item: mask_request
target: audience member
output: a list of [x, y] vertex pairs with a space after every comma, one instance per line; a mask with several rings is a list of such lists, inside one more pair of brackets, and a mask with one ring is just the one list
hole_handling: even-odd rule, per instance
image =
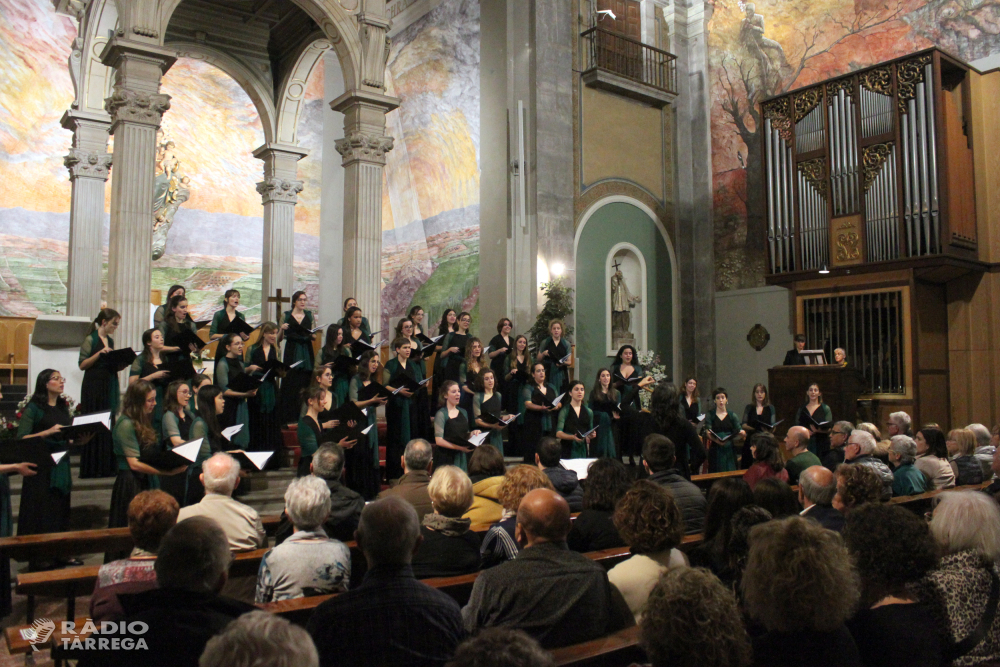
[[504, 509], [501, 519], [489, 529], [483, 539], [481, 550], [482, 568], [487, 568], [515, 558], [520, 548], [515, 536], [517, 509], [525, 495], [534, 489], [545, 488], [555, 490], [549, 478], [538, 468], [526, 465], [519, 465], [508, 469], [498, 492], [498, 497]]
[[981, 465], [974, 455], [976, 447], [976, 439], [972, 431], [968, 429], [953, 429], [947, 434], [946, 445], [949, 456], [949, 462], [955, 476], [955, 485], [960, 486], [982, 484], [983, 480], [983, 474]]
[[473, 485], [466, 473], [456, 466], [442, 466], [436, 470], [430, 481], [428, 491], [434, 512], [426, 514], [421, 523], [422, 544], [413, 556], [411, 565], [415, 578], [423, 578], [455, 576], [478, 571], [480, 567], [480, 541], [477, 533], [470, 531], [470, 520], [462, 516], [472, 504]]
[[614, 523], [612, 517], [616, 505], [630, 487], [632, 479], [627, 469], [620, 460], [608, 458], [600, 458], [589, 465], [583, 493], [583, 509], [573, 522], [567, 541], [570, 549], [579, 552], [587, 552], [626, 546]]
[[698, 534], [704, 530], [707, 502], [700, 489], [683, 476], [681, 470], [675, 467], [676, 455], [674, 443], [664, 435], [652, 434], [645, 438], [642, 451], [643, 464], [650, 476], [649, 480], [670, 491], [683, 517], [686, 534]]
[[[344, 451], [339, 445], [328, 443], [320, 446], [312, 458], [310, 469], [313, 475], [325, 481], [330, 491], [331, 508], [329, 516], [323, 524], [323, 529], [328, 537], [345, 542], [352, 540], [365, 502], [363, 497], [341, 482], [345, 458]], [[275, 534], [275, 545], [281, 544], [293, 534], [294, 528], [286, 513], [282, 513], [280, 524]]]
[[824, 466], [814, 466], [804, 470], [799, 479], [799, 501], [804, 508], [800, 515], [815, 521], [824, 527], [835, 532], [841, 532], [845, 522], [845, 517], [840, 511], [833, 507], [833, 501], [837, 491], [837, 479], [834, 473]]
[[835, 473], [837, 480], [837, 491], [832, 502], [832, 506], [845, 515], [853, 508], [866, 503], [880, 503], [883, 493], [883, 485], [877, 474], [869, 466], [851, 465], [847, 463], [840, 465]]
[[754, 462], [744, 474], [743, 478], [753, 491], [758, 481], [767, 478], [775, 478], [788, 482], [788, 476], [775, 436], [769, 432], [762, 431], [754, 434], [750, 439], [750, 449]]
[[351, 571], [350, 551], [343, 542], [328, 537], [322, 527], [329, 515], [331, 505], [330, 490], [325, 481], [312, 474], [292, 480], [284, 495], [286, 513], [294, 527], [294, 533], [280, 545], [269, 550], [262, 558], [258, 573], [255, 601], [259, 603], [342, 592], [349, 587]]
[[861, 588], [860, 610], [848, 623], [865, 667], [939, 667], [942, 663], [941, 647], [934, 618], [927, 607], [918, 603], [908, 586], [917, 582], [937, 566], [936, 546], [925, 521], [914, 513], [900, 506], [868, 504], [851, 512], [843, 532], [844, 540], [860, 578]]
[[236, 459], [226, 453], [218, 452], [203, 463], [200, 479], [205, 491], [205, 496], [196, 504], [181, 508], [178, 517], [178, 523], [197, 516], [209, 517], [218, 523], [225, 533], [232, 551], [245, 551], [258, 549], [267, 546], [267, 536], [257, 511], [247, 505], [233, 499], [232, 495], [240, 481], [240, 464]]
[[996, 447], [993, 443], [993, 436], [990, 430], [984, 424], [974, 423], [965, 427], [973, 433], [976, 443], [974, 454], [981, 467], [984, 481], [992, 478], [991, 464]]
[[788, 429], [784, 442], [785, 448], [789, 453], [790, 458], [786, 461], [785, 466], [788, 476], [788, 483], [794, 485], [798, 483], [799, 474], [805, 469], [814, 465], [821, 465], [820, 459], [807, 449], [811, 433], [803, 426], [793, 426]]
[[277, 615], [261, 611], [253, 611], [239, 617], [222, 632], [209, 640], [199, 661], [198, 667], [319, 667], [319, 658], [312, 640], [304, 629]]
[[377, 498], [401, 497], [415, 507], [420, 521], [428, 513], [433, 511], [427, 489], [430, 479], [430, 472], [432, 465], [433, 451], [431, 445], [425, 440], [417, 438], [409, 441], [406, 446], [402, 458], [403, 474], [394, 485], [378, 494]]
[[511, 627], [524, 630], [547, 648], [570, 645], [601, 637], [634, 624], [634, 619], [620, 593], [608, 580], [607, 574], [600, 565], [580, 554], [570, 551], [564, 544], [570, 528], [570, 507], [560, 493], [547, 489], [537, 489], [524, 496], [517, 513], [516, 537], [522, 548], [515, 559], [481, 573], [474, 583], [468, 604], [462, 610], [465, 627], [470, 633], [484, 627]]
[[728, 590], [707, 570], [694, 568], [679, 568], [670, 570], [663, 575], [650, 594], [640, 629], [641, 642], [651, 662], [652, 667], [745, 667], [751, 663], [751, 648], [734, 595]]
[[456, 651], [454, 658], [444, 667], [555, 667], [555, 661], [551, 653], [544, 650], [536, 640], [521, 630], [500, 627], [484, 629], [474, 637], [463, 642]]
[[945, 436], [939, 428], [924, 426], [914, 436], [917, 452], [917, 458], [914, 465], [929, 479], [929, 490], [951, 488], [955, 487], [955, 475], [949, 463]]
[[727, 566], [720, 576], [720, 580], [734, 591], [738, 591], [744, 573], [749, 552], [749, 536], [752, 529], [756, 525], [770, 521], [774, 518], [767, 510], [759, 506], [752, 504], [740, 509], [732, 518], [729, 542], [727, 546]]
[[890, 414], [887, 423], [889, 437], [897, 435], [908, 435], [912, 437], [911, 427], [912, 419], [906, 412], [899, 411]]
[[562, 446], [556, 438], [550, 437], [543, 437], [539, 442], [535, 458], [536, 465], [551, 481], [556, 491], [565, 498], [572, 512], [578, 512], [582, 511], [583, 491], [576, 473], [561, 466]]
[[710, 489], [705, 521], [704, 538], [701, 544], [689, 553], [691, 565], [697, 567], [706, 567], [718, 575], [728, 566], [728, 544], [731, 532], [731, 519], [740, 508], [753, 503], [753, 494], [749, 487], [741, 478], [726, 478], [714, 483]]
[[117, 596], [121, 593], [136, 593], [156, 588], [155, 558], [162, 538], [176, 523], [179, 510], [178, 502], [167, 493], [157, 490], [141, 491], [128, 505], [128, 527], [135, 546], [128, 558], [107, 563], [100, 567], [90, 603], [90, 618], [96, 622], [121, 620], [123, 612]]
[[876, 444], [875, 438], [865, 431], [855, 429], [849, 437], [845, 449], [845, 463], [865, 466], [871, 469], [880, 479], [882, 486], [881, 500], [888, 501], [893, 495], [893, 473], [886, 464], [873, 456]]
[[[852, 568], [848, 554], [839, 536], [802, 517], [789, 517], [755, 526], [750, 533], [750, 552], [741, 586], [746, 613], [763, 627], [765, 633], [753, 639], [754, 665], [770, 667], [805, 665], [812, 667], [860, 667], [861, 663], [856, 645], [844, 623], [852, 613], [859, 597], [858, 577]], [[862, 468], [874, 477], [870, 470]]]
[[905, 496], [914, 495], [926, 492], [928, 488], [928, 478], [915, 466], [917, 446], [914, 440], [910, 436], [902, 435], [892, 436], [889, 454], [889, 460], [895, 467], [893, 474], [893, 496]]
[[990, 485], [983, 489], [984, 492], [994, 497], [1000, 492], [1000, 448], [996, 448], [994, 452], [991, 464], [991, 471], [995, 478], [993, 482]]
[[786, 482], [776, 478], [768, 478], [759, 482], [753, 493], [753, 503], [769, 512], [775, 519], [799, 514], [802, 509], [799, 504], [796, 494]]
[[844, 449], [848, 438], [854, 429], [853, 423], [846, 421], [838, 421], [832, 426], [830, 434], [830, 441], [831, 445], [830, 449], [822, 458], [822, 465], [828, 468], [831, 472], [835, 470], [838, 465], [844, 462]]
[[863, 431], [870, 434], [876, 442], [881, 441], [882, 437], [879, 429], [872, 422], [860, 422], [855, 425], [854, 429]]
[[506, 471], [504, 457], [496, 447], [485, 443], [475, 449], [468, 461], [468, 473], [473, 485], [473, 503], [464, 516], [474, 525], [492, 524], [500, 520], [504, 509], [499, 501], [499, 489]]
[[[706, 458], [706, 451], [694, 425], [685, 418], [684, 411], [678, 407], [682, 397], [673, 383], [661, 381], [654, 387], [650, 400], [650, 412], [655, 432], [667, 438], [674, 446], [675, 462], [659, 470], [674, 469], [679, 475], [688, 480], [693, 472], [698, 472]], [[684, 514], [685, 510], [679, 495], [675, 491], [675, 498]]]
[[676, 548], [681, 542], [684, 526], [680, 512], [670, 491], [648, 480], [640, 480], [630, 488], [619, 503], [614, 513], [614, 522], [632, 553], [631, 557], [613, 567], [608, 573], [608, 578], [620, 591], [638, 623], [642, 616], [648, 596], [663, 572], [671, 568], [686, 566], [687, 558]]
[[368, 569], [360, 586], [323, 602], [314, 612], [306, 627], [319, 653], [321, 666], [348, 665], [355, 667], [381, 667], [385, 665], [440, 666], [450, 659], [459, 643], [465, 638], [459, 606], [451, 597], [422, 583], [413, 577], [410, 563], [421, 542], [420, 523], [416, 509], [400, 496], [390, 496], [367, 505], [362, 513], [357, 533], [357, 541], [367, 560]]

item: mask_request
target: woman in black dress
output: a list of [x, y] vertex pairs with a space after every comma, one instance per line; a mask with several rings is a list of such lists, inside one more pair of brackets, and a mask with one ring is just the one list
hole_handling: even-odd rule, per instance
[[282, 444], [282, 438], [278, 413], [278, 390], [276, 369], [267, 374], [267, 369], [273, 369], [278, 362], [277, 325], [272, 322], [267, 322], [262, 325], [259, 340], [249, 349], [249, 366], [258, 368], [255, 374], [259, 376], [267, 375], [255, 394], [248, 402], [250, 438], [248, 451], [269, 452], [273, 453], [264, 468], [270, 471], [280, 467], [281, 461], [277, 454]]
[[[81, 386], [80, 409], [85, 414], [110, 410], [113, 420], [118, 411], [120, 396], [119, 380], [116, 370], [103, 360], [101, 356], [115, 349], [112, 336], [118, 327], [121, 319], [118, 312], [108, 307], [100, 311], [94, 321], [95, 330], [89, 334], [81, 345], [78, 364], [84, 375]], [[115, 474], [115, 459], [112, 450], [112, 434], [103, 433], [96, 436], [82, 449], [80, 467], [80, 478], [93, 478], [108, 477]]]
[[165, 347], [162, 332], [156, 329], [149, 329], [142, 334], [143, 351], [133, 362], [129, 375], [129, 385], [141, 379], [150, 382], [157, 391], [157, 406], [153, 413], [152, 424], [155, 431], [160, 432], [162, 421], [165, 391], [170, 381], [169, 372], [160, 369], [165, 355], [164, 351]]
[[462, 389], [462, 398], [459, 405], [471, 416], [473, 400], [476, 393], [480, 391], [480, 378], [482, 371], [489, 368], [486, 357], [482, 354], [483, 346], [481, 340], [475, 337], [469, 337], [467, 346], [465, 358], [461, 365], [458, 380]]
[[159, 328], [161, 324], [166, 318], [168, 311], [168, 306], [171, 299], [177, 294], [186, 295], [185, 287], [181, 285], [172, 285], [168, 290], [164, 302], [154, 310], [153, 323], [154, 328]]
[[[429, 354], [433, 351], [433, 347], [425, 348], [417, 337], [417, 330], [416, 323], [408, 316], [398, 322], [396, 329], [396, 338], [404, 338], [409, 341], [411, 350], [409, 362], [413, 370], [414, 379], [418, 382], [422, 381], [428, 377], [426, 372], [425, 353]], [[419, 437], [429, 441], [433, 441], [433, 428], [431, 412], [431, 403], [427, 385], [418, 390], [414, 397], [416, 413], [415, 422], [412, 426], [413, 437]], [[416, 308], [422, 317], [422, 309]]]
[[610, 369], [603, 368], [598, 371], [593, 388], [589, 397], [589, 406], [593, 412], [595, 425], [599, 427], [591, 446], [591, 455], [596, 458], [606, 457], [621, 460], [621, 454], [618, 448], [617, 442], [620, 438], [619, 430], [620, 422], [620, 410], [618, 406], [621, 399], [620, 393], [615, 389]]
[[511, 320], [505, 317], [498, 322], [497, 327], [498, 334], [489, 341], [487, 354], [490, 360], [489, 364], [496, 374], [497, 379], [503, 377], [504, 373], [504, 363], [506, 355], [512, 349], [512, 344], [510, 335], [512, 331], [513, 327]]
[[199, 351], [195, 343], [184, 344], [180, 337], [187, 332], [197, 335], [197, 326], [188, 313], [188, 302], [184, 294], [180, 293], [175, 295], [169, 300], [166, 317], [159, 327], [164, 339], [164, 348], [162, 352], [164, 360], [169, 361], [180, 360], [191, 353]]
[[[578, 380], [570, 383], [570, 387], [564, 400], [565, 406], [560, 410], [556, 430], [556, 436], [559, 440], [562, 448], [562, 458], [566, 459], [575, 458], [588, 458], [590, 454], [590, 446], [593, 435], [588, 432], [594, 428], [594, 413], [585, 403], [585, 384]], [[586, 433], [586, 437], [579, 436]]]
[[514, 415], [521, 415], [508, 426], [508, 455], [517, 455], [523, 453], [523, 429], [524, 397], [523, 390], [528, 381], [524, 379], [530, 377], [530, 360], [527, 348], [527, 337], [519, 334], [514, 340], [512, 350], [506, 355], [503, 367], [503, 372], [499, 377], [503, 377], [503, 408], [505, 412]]
[[446, 357], [441, 357], [444, 350], [443, 344], [448, 335], [458, 331], [458, 315], [455, 310], [448, 308], [444, 312], [438, 326], [437, 335], [441, 337], [434, 346], [434, 350], [436, 354], [433, 368], [428, 370], [433, 372], [433, 385], [435, 393], [440, 394], [439, 390], [446, 378], [444, 371], [445, 364], [443, 362]]
[[[181, 380], [176, 380], [167, 387], [164, 402], [164, 410], [161, 434], [161, 446], [165, 452], [190, 441], [190, 430], [195, 418], [193, 412], [190, 408], [192, 393], [187, 381]], [[181, 507], [185, 506], [186, 482], [186, 476], [179, 475], [163, 477], [160, 481], [160, 488], [175, 498]]]
[[457, 322], [457, 330], [447, 333], [442, 340], [442, 348], [437, 357], [436, 364], [442, 375], [443, 380], [451, 380], [463, 385], [464, 381], [461, 376], [471, 338], [469, 329], [471, 324], [471, 313], [463, 312], [458, 315]]
[[642, 428], [639, 422], [639, 417], [642, 407], [640, 392], [655, 381], [651, 376], [645, 375], [642, 366], [637, 363], [635, 348], [630, 345], [623, 345], [619, 350], [611, 369], [613, 381], [617, 390], [621, 393], [620, 445], [622, 454], [628, 457], [630, 466], [636, 464], [633, 457], [640, 458], [642, 445]]
[[413, 324], [413, 335], [424, 334], [423, 324], [425, 313], [422, 307], [418, 305], [414, 305], [410, 309], [406, 317], [411, 320]]
[[535, 455], [539, 441], [542, 437], [553, 433], [553, 420], [561, 407], [561, 403], [556, 403], [550, 408], [544, 404], [542, 398], [551, 401], [558, 397], [553, 386], [546, 383], [546, 374], [545, 367], [540, 361], [532, 365], [532, 381], [523, 388], [522, 393], [524, 404], [522, 442], [524, 464], [535, 465]]
[[455, 443], [466, 441], [470, 435], [479, 434], [478, 430], [470, 432], [470, 417], [459, 405], [461, 394], [460, 388], [456, 382], [448, 380], [442, 386], [440, 394], [441, 407], [434, 418], [435, 444], [433, 449], [434, 467], [438, 468], [445, 465], [454, 465], [467, 472], [467, 455], [474, 450], [470, 447], [464, 447]]
[[360, 360], [357, 375], [351, 380], [349, 388], [349, 398], [358, 407], [367, 411], [367, 423], [359, 425], [362, 429], [371, 427], [367, 434], [358, 439], [357, 444], [345, 453], [345, 465], [347, 472], [347, 485], [368, 500], [372, 499], [378, 494], [381, 484], [381, 473], [379, 463], [379, 445], [376, 418], [377, 408], [386, 404], [388, 399], [379, 395], [367, 400], [360, 399], [360, 392], [373, 381], [378, 379], [379, 357], [373, 350], [363, 354]]
[[772, 429], [762, 429], [761, 424], [772, 424], [776, 421], [775, 408], [770, 404], [766, 385], [758, 383], [753, 386], [752, 401], [745, 408], [743, 416], [743, 428], [748, 434], [742, 451], [740, 468], [749, 469], [754, 463], [754, 457], [750, 450], [751, 436], [759, 430], [769, 431]]
[[700, 401], [698, 394], [698, 385], [697, 380], [693, 377], [689, 377], [684, 382], [680, 404], [681, 414], [691, 423], [697, 425], [701, 414]]
[[313, 341], [316, 335], [309, 333], [315, 326], [312, 313], [305, 308], [307, 300], [305, 291], [296, 291], [292, 297], [292, 309], [284, 313], [283, 320], [279, 323], [278, 344], [284, 339], [285, 345], [282, 362], [288, 367], [298, 362], [296, 367], [288, 370], [281, 384], [281, 402], [279, 412], [282, 425], [297, 423], [300, 414], [301, 392], [308, 386], [310, 375], [314, 367], [314, 358]]

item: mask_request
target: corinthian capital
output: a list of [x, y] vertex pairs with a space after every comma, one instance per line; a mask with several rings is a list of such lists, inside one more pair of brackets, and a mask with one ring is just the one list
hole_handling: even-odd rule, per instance
[[297, 180], [289, 180], [277, 178], [270, 178], [256, 184], [256, 188], [257, 192], [262, 195], [263, 204], [278, 202], [297, 204], [297, 194], [303, 190], [303, 181]]
[[382, 136], [370, 136], [357, 132], [351, 132], [347, 137], [336, 141], [336, 148], [343, 158], [343, 165], [346, 166], [355, 161], [364, 161], [384, 165], [386, 161], [385, 154], [393, 148], [394, 141], [392, 137]]
[[111, 96], [105, 100], [105, 110], [112, 116], [113, 122], [123, 121], [150, 125], [159, 126], [163, 113], [170, 108], [170, 96], [165, 94], [154, 94], [130, 90], [116, 86]]
[[71, 179], [82, 176], [87, 177], [99, 178], [107, 180], [112, 162], [112, 155], [105, 153], [99, 153], [73, 148], [64, 159], [64, 164], [69, 170]]

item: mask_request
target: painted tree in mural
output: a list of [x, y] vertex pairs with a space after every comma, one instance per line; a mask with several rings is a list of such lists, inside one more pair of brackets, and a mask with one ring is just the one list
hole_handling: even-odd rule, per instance
[[745, 191], [737, 193], [746, 208], [746, 250], [750, 253], [764, 253], [767, 237], [767, 227], [762, 170], [757, 167], [761, 164], [762, 143], [758, 135], [761, 124], [760, 102], [766, 98], [784, 93], [794, 86], [802, 73], [814, 59], [829, 52], [846, 39], [898, 19], [903, 13], [902, 0], [897, 0], [894, 5], [886, 4], [874, 9], [857, 11], [846, 5], [847, 19], [827, 12], [815, 20], [810, 28], [802, 32], [802, 44], [788, 49], [776, 41], [765, 37], [764, 17], [756, 13], [753, 3], [741, 4], [746, 17], [741, 22], [739, 43], [741, 47], [735, 54], [723, 57], [718, 75], [723, 92], [721, 108], [737, 131], [747, 151], [745, 158], [740, 154], [739, 159], [746, 172]]

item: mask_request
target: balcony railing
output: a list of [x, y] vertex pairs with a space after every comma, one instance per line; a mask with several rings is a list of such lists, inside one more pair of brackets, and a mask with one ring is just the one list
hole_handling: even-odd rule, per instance
[[668, 52], [646, 44], [621, 34], [598, 27], [592, 27], [580, 35], [589, 42], [587, 70], [602, 70], [676, 96], [676, 56]]

